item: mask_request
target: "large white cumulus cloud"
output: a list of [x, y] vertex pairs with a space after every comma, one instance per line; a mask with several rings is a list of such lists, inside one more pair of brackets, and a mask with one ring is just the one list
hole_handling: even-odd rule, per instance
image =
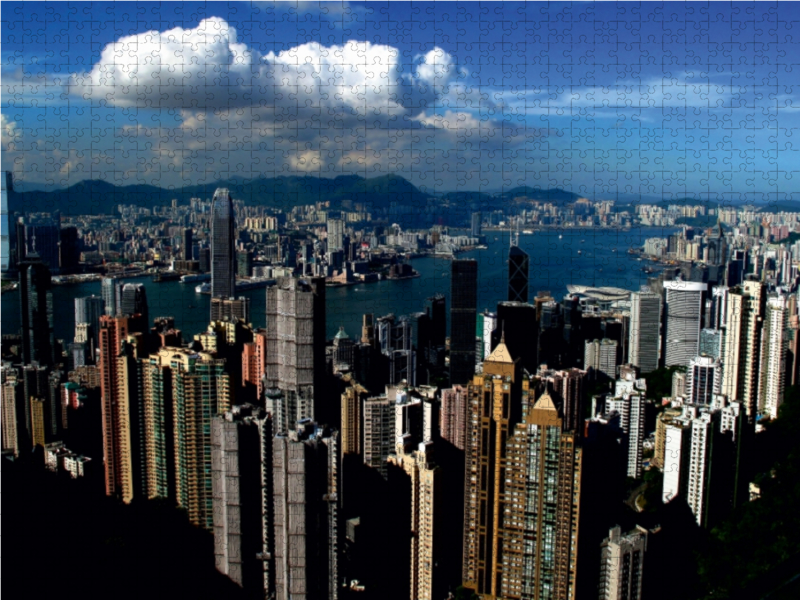
[[103, 49], [100, 59], [89, 72], [73, 75], [69, 84], [71, 93], [109, 106], [196, 109], [203, 110], [242, 107], [344, 109], [347, 113], [363, 117], [374, 114], [390, 119], [400, 117], [413, 118], [433, 103], [446, 87], [457, 80], [461, 72], [454, 64], [451, 56], [437, 47], [421, 57], [405, 59], [395, 47], [351, 40], [340, 46], [324, 46], [318, 43], [308, 43], [277, 53], [262, 54], [238, 41], [236, 30], [221, 18], [213, 17], [204, 20], [192, 29], [175, 28], [164, 32], [152, 31], [122, 38]]

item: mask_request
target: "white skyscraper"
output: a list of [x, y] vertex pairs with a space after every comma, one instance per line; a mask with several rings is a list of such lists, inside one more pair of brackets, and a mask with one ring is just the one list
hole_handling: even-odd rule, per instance
[[785, 361], [787, 346], [788, 313], [786, 297], [779, 295], [768, 298], [766, 305], [766, 316], [763, 327], [762, 337], [761, 366], [758, 405], [759, 412], [772, 418], [777, 418], [779, 408], [783, 400], [785, 385]]
[[658, 367], [660, 336], [661, 308], [661, 296], [644, 286], [640, 292], [633, 292], [631, 300], [631, 315], [629, 339], [629, 362], [640, 369], [641, 374], [655, 371]]
[[754, 417], [757, 407], [761, 346], [761, 321], [764, 311], [764, 304], [763, 284], [756, 281], [746, 281], [743, 285], [732, 290], [728, 296], [726, 324], [722, 345], [722, 367], [723, 371], [721, 391], [729, 400], [744, 402], [748, 416]]
[[665, 366], [686, 366], [698, 352], [701, 324], [707, 284], [677, 280], [663, 283], [666, 291], [666, 346]]

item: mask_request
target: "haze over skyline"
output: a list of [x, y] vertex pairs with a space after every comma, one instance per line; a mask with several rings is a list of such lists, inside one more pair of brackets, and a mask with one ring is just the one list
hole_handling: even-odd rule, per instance
[[513, 3], [485, 5], [405, 3], [71, 3], [66, 13], [47, 3], [2, 2], [2, 163], [23, 187], [64, 187], [85, 179], [102, 179], [121, 186], [139, 183], [176, 187], [227, 178], [307, 174], [329, 177], [352, 172], [368, 177], [395, 172], [426, 191], [498, 189], [524, 185], [564, 188], [586, 196], [615, 192], [760, 200], [800, 196], [792, 138], [798, 122], [797, 72], [791, 28], [799, 9], [791, 4], [648, 4], [646, 11], [624, 3]]

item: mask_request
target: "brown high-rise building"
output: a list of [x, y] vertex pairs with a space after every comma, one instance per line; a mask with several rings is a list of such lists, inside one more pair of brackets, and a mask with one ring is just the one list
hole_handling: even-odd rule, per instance
[[341, 448], [342, 454], [361, 454], [361, 408], [364, 401], [369, 394], [368, 390], [355, 381], [350, 381], [350, 384], [341, 395]]
[[505, 476], [506, 480], [502, 528], [499, 532], [497, 546], [502, 545], [502, 572], [498, 595], [508, 599], [533, 599], [554, 598], [572, 600], [576, 595], [578, 517], [580, 502], [581, 450], [576, 444], [578, 438], [574, 431], [563, 431], [563, 418], [548, 393], [539, 398], [522, 423], [518, 424], [508, 444]]
[[532, 406], [529, 380], [521, 376], [519, 367], [502, 340], [484, 363], [484, 374], [475, 376], [469, 390], [468, 427], [466, 441], [466, 478], [463, 577], [464, 585], [486, 599], [506, 598], [531, 599], [548, 598], [571, 599], [575, 597], [577, 534], [581, 456], [575, 431], [563, 431], [563, 416], [547, 392]]
[[469, 387], [469, 400], [465, 456], [466, 460], [466, 472], [463, 574], [464, 586], [473, 590], [482, 597], [495, 598], [501, 594], [502, 564], [501, 518], [505, 502], [504, 486], [506, 465], [507, 440], [522, 416], [523, 395], [527, 403], [528, 381], [522, 377], [518, 364], [510, 355], [503, 338], [484, 362], [482, 375], [475, 375]]
[[127, 357], [122, 355], [123, 342], [128, 338], [130, 320], [126, 317], [112, 317], [104, 315], [100, 317], [99, 346], [99, 359], [102, 425], [104, 454], [105, 487], [107, 495], [119, 497], [125, 502], [130, 502], [133, 498], [133, 482], [130, 420], [131, 394], [135, 392], [135, 386], [130, 385], [130, 372]]

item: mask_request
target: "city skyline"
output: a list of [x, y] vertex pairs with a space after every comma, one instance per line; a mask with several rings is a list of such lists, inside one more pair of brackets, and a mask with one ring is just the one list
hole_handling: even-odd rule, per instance
[[[800, 588], [800, 486], [800, 198], [792, 143], [800, 106], [792, 34], [800, 9], [791, 3], [325, 3], [291, 2], [1, 3], [0, 231], [0, 451], [8, 491], [6, 580], [16, 587], [35, 580], [39, 596], [228, 598], [236, 600], [636, 600], [788, 597]], [[61, 549], [42, 578], [41, 548]]]

